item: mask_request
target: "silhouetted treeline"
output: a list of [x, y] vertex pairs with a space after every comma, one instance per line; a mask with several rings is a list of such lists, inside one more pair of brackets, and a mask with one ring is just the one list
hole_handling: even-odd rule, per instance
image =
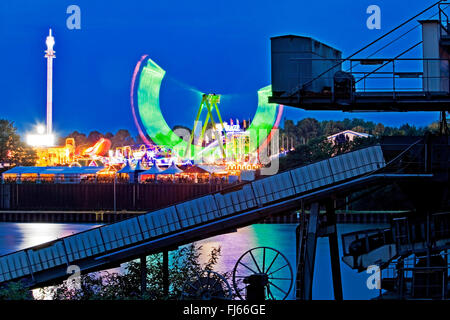
[[366, 121], [358, 118], [341, 120], [337, 121], [333, 120], [329, 120], [319, 121], [313, 118], [306, 118], [299, 121], [295, 124], [293, 120], [285, 120], [284, 124], [284, 128], [280, 129], [280, 137], [289, 138], [289, 144], [293, 139], [293, 145], [294, 147], [301, 144], [305, 144], [312, 139], [323, 136], [329, 136], [345, 130], [352, 130], [361, 133], [366, 133], [377, 137], [380, 136], [391, 136], [398, 135], [413, 136], [422, 135], [427, 131], [437, 131], [439, 127], [439, 122], [434, 122], [426, 127], [418, 127], [405, 124], [399, 127], [395, 127], [385, 126], [380, 123], [377, 124], [371, 121]]
[[[285, 157], [280, 158], [280, 170], [284, 170], [322, 160], [343, 153], [356, 150], [377, 144], [380, 140], [382, 136], [417, 136], [424, 135], [426, 131], [437, 132], [439, 128], [438, 122], [435, 122], [426, 127], [418, 127], [405, 124], [399, 127], [391, 127], [360, 119], [345, 119], [341, 121], [318, 121], [312, 118], [306, 118], [295, 123], [291, 120], [286, 120], [284, 124], [284, 129], [280, 129], [280, 139], [288, 137], [291, 142], [292, 138], [295, 150], [288, 152]], [[348, 209], [355, 210], [408, 210], [412, 208], [411, 202], [398, 186], [394, 184], [368, 192], [365, 190], [353, 193], [348, 199], [351, 203]], [[358, 137], [351, 141], [345, 139], [333, 142], [328, 140], [326, 137], [345, 130], [352, 130], [357, 132], [371, 134], [368, 138]]]
[[97, 131], [92, 131], [87, 135], [81, 132], [75, 131], [68, 135], [60, 138], [59, 145], [63, 145], [66, 138], [74, 138], [77, 147], [82, 146], [91, 146], [97, 142], [101, 138], [105, 138], [110, 140], [112, 149], [119, 147], [138, 144], [143, 143], [140, 136], [133, 137], [128, 130], [124, 129], [119, 129], [115, 134], [108, 132], [104, 134]]
[[[313, 118], [306, 118], [299, 121], [295, 125], [292, 120], [285, 120], [284, 124], [284, 128], [280, 129], [280, 146], [286, 145], [286, 141], [288, 140], [289, 149], [294, 146], [295, 150], [290, 152], [284, 157], [280, 159], [280, 167], [282, 170], [301, 165], [305, 165], [309, 163], [321, 160], [336, 155], [376, 144], [381, 136], [392, 136], [396, 135], [405, 136], [419, 136], [425, 134], [426, 131], [437, 131], [439, 127], [438, 122], [435, 122], [426, 127], [418, 127], [405, 124], [399, 127], [393, 127], [385, 126], [380, 123], [376, 124], [371, 121], [366, 121], [362, 119], [345, 119], [341, 121], [327, 120], [323, 121], [319, 121]], [[338, 143], [334, 143], [325, 139], [329, 136], [346, 130], [352, 130], [361, 133], [366, 133], [372, 135], [368, 138], [356, 138], [352, 141], [345, 140]], [[281, 140], [284, 139], [284, 145]]]
[[14, 166], [19, 165], [26, 166], [33, 165], [37, 158], [37, 155], [34, 149], [27, 145], [17, 131], [17, 128], [13, 122], [5, 119], [0, 119], [0, 173]]

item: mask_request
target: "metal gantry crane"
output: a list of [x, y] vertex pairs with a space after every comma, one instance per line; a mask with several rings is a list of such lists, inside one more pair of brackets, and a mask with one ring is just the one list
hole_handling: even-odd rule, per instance
[[[450, 108], [450, 27], [446, 11], [450, 5], [448, 2], [439, 1], [399, 25], [346, 58], [342, 58], [342, 52], [308, 37], [288, 35], [272, 38], [272, 95], [269, 102], [310, 110], [331, 110], [352, 112], [375, 111], [383, 112], [390, 111], [400, 112], [417, 111], [437, 111], [441, 113], [441, 133], [448, 132], [446, 118]], [[421, 26], [422, 40], [409, 46], [393, 57], [379, 57], [380, 52]], [[416, 24], [386, 44], [380, 41], [389, 39], [395, 32], [400, 32], [414, 23]], [[362, 57], [368, 50], [379, 44], [383, 46], [370, 54]], [[415, 50], [422, 48], [421, 57], [409, 57]], [[434, 15], [424, 16], [433, 11]]]
[[[360, 271], [371, 263], [379, 264], [382, 269], [395, 258], [399, 258], [401, 269], [405, 255], [420, 253], [427, 258], [420, 260], [430, 273], [437, 267], [441, 273], [443, 266], [433, 264], [432, 256], [447, 248], [436, 244], [436, 239], [449, 239], [450, 228], [443, 227], [436, 232], [432, 222], [436, 219], [448, 225], [448, 218], [435, 214], [448, 207], [449, 155], [449, 130], [447, 120], [450, 108], [450, 25], [446, 11], [450, 6], [450, 2], [438, 1], [346, 58], [342, 58], [340, 51], [307, 37], [289, 35], [272, 38], [272, 94], [268, 102], [310, 110], [331, 110], [348, 112], [369, 111], [387, 112], [432, 111], [440, 113], [438, 136], [415, 137], [416, 141], [407, 141], [408, 137], [387, 144], [387, 148], [393, 148], [397, 153], [392, 160], [400, 160], [397, 170], [401, 172], [413, 169], [432, 176], [430, 181], [417, 184], [404, 184], [397, 182], [415, 205], [415, 209], [409, 214], [414, 215], [414, 222], [409, 222], [399, 233], [399, 224], [393, 224], [392, 229], [364, 231], [343, 236], [344, 250], [344, 262]], [[312, 284], [317, 237], [326, 236], [330, 239], [330, 248], [335, 300], [343, 299], [337, 242], [334, 201], [341, 191], [328, 198], [309, 205], [310, 209], [308, 216], [302, 209], [302, 222], [297, 229], [297, 273], [296, 298], [308, 300], [312, 298]], [[422, 29], [422, 40], [410, 46], [395, 56], [387, 58], [374, 56], [418, 27]], [[403, 27], [412, 25], [417, 20], [417, 24], [368, 56], [360, 57], [364, 52]], [[423, 55], [418, 58], [405, 57], [421, 46]], [[326, 215], [319, 215], [320, 206], [325, 207]], [[395, 283], [401, 283], [399, 291], [403, 292], [404, 279]], [[404, 251], [404, 247], [415, 247], [415, 251]], [[401, 242], [401, 236], [408, 238], [406, 243]], [[417, 229], [424, 231], [420, 239]], [[431, 280], [426, 278], [426, 284], [432, 284]], [[378, 81], [382, 86], [373, 86]], [[420, 158], [415, 163], [410, 159]], [[432, 16], [423, 16], [432, 12]]]

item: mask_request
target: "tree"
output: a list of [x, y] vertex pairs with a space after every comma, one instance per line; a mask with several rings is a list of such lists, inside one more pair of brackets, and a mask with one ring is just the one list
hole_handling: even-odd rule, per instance
[[100, 132], [96, 131], [91, 131], [93, 132], [90, 132], [87, 138], [87, 142], [89, 145], [93, 145], [99, 140], [103, 137], [105, 137]]
[[27, 166], [34, 165], [37, 159], [36, 152], [31, 148], [26, 145], [21, 139], [13, 122], [4, 119], [0, 119], [0, 164], [2, 167], [7, 166], [11, 166], [22, 165]]
[[28, 289], [20, 282], [12, 282], [14, 283], [9, 283], [5, 286], [1, 288], [0, 289], [0, 300], [33, 300], [32, 292]]
[[297, 128], [292, 120], [285, 120], [284, 125], [283, 133], [286, 135], [284, 136], [289, 138], [287, 139], [289, 139], [293, 138], [294, 142], [294, 145], [298, 145], [300, 142], [298, 138], [298, 135]]
[[136, 143], [132, 136], [131, 135], [128, 130], [124, 129], [121, 129], [117, 131], [117, 133], [111, 139], [111, 144], [112, 142], [111, 148], [113, 149], [117, 147], [120, 147], [129, 145], [133, 145]]
[[366, 133], [366, 129], [363, 126], [359, 125], [355, 127], [350, 130], [360, 133]]
[[317, 119], [311, 118], [305, 118], [298, 122], [296, 128], [297, 126], [297, 131], [302, 143], [307, 143], [310, 139], [315, 138], [321, 134], [320, 130], [321, 132], [320, 124]]
[[344, 128], [343, 124], [337, 121], [329, 120], [331, 121], [323, 121], [322, 123], [323, 129], [323, 133], [325, 136], [329, 136], [344, 130]]
[[305, 165], [332, 157], [337, 155], [367, 147], [372, 146], [380, 141], [374, 137], [365, 138], [361, 137], [357, 137], [352, 141], [345, 139], [339, 143], [333, 143], [322, 136], [311, 139], [307, 144], [299, 145], [295, 150], [290, 152], [284, 157], [280, 158], [280, 169], [284, 170], [295, 167]]
[[376, 136], [382, 136], [384, 134], [385, 128], [383, 124], [379, 123], [375, 126], [375, 127], [373, 131], [373, 134]]
[[284, 170], [295, 167], [309, 164], [313, 162], [322, 160], [330, 157], [333, 153], [333, 147], [331, 143], [325, 137], [321, 136], [322, 137], [313, 138], [306, 144], [299, 145], [295, 150], [290, 152], [284, 157], [280, 158], [280, 169]]
[[74, 131], [65, 138], [74, 138], [75, 142], [76, 147], [84, 145], [87, 143], [87, 138], [85, 134], [83, 133], [79, 133], [78, 131]]
[[424, 132], [424, 130], [419, 128], [419, 129], [414, 126], [412, 126], [408, 124], [403, 124], [405, 125], [400, 126], [399, 131], [402, 132], [402, 135], [409, 136], [418, 136], [423, 134]]
[[[170, 263], [169, 276], [169, 296], [164, 296], [163, 283], [163, 267], [162, 254], [154, 254], [147, 257], [147, 284], [146, 293], [141, 293], [141, 276], [140, 263], [136, 261], [129, 262], [126, 266], [124, 274], [104, 272], [100, 274], [89, 274], [81, 276], [80, 288], [74, 288], [71, 284], [66, 282], [56, 287], [48, 287], [41, 289], [41, 296], [45, 297], [49, 297], [55, 300], [119, 300], [142, 299], [163, 300], [180, 298], [181, 293], [184, 285], [187, 281], [192, 281], [203, 270], [212, 270], [217, 263], [220, 256], [220, 248], [213, 248], [206, 263], [200, 263], [201, 251], [202, 246], [198, 246], [194, 243], [171, 252], [169, 259]], [[230, 279], [230, 273], [223, 274], [226, 279]]]
[[436, 122], [433, 122], [426, 128], [430, 131], [434, 133], [438, 133], [439, 132], [440, 124], [439, 126], [439, 121], [434, 121]]

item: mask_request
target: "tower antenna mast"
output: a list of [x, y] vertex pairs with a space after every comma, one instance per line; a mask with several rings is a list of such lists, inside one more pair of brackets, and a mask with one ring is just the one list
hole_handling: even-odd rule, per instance
[[45, 57], [47, 60], [47, 97], [46, 128], [46, 134], [48, 135], [52, 134], [52, 91], [53, 69], [53, 60], [56, 56], [53, 47], [55, 43], [54, 37], [52, 35], [52, 28], [49, 29], [49, 34], [46, 38], [46, 42], [47, 49], [45, 52]]

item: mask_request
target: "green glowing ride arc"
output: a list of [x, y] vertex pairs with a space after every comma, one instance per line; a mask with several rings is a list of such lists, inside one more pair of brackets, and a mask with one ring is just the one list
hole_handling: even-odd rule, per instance
[[[191, 157], [195, 159], [198, 154], [202, 153], [203, 158], [215, 150], [207, 150], [207, 154], [205, 154], [205, 148], [192, 143], [192, 135], [187, 143], [173, 132], [165, 120], [162, 114], [159, 101], [159, 96], [161, 84], [166, 72], [150, 58], [146, 58], [146, 63], [142, 68], [140, 72], [137, 93], [137, 99], [139, 115], [142, 123], [145, 128], [148, 135], [155, 144], [172, 149], [175, 154], [181, 158], [189, 157], [189, 148]], [[272, 129], [277, 127], [282, 113], [282, 107], [275, 104], [268, 104], [268, 97], [271, 93], [271, 87], [270, 85], [263, 88], [258, 91], [258, 106], [253, 119], [247, 131], [250, 131], [250, 137], [249, 152], [256, 152], [263, 143], [270, 139], [270, 133]], [[206, 107], [208, 111], [207, 122], [211, 119], [215, 127], [215, 123], [212, 117], [212, 111], [215, 109], [223, 129], [222, 120], [217, 105], [220, 100], [220, 96], [212, 94], [207, 95], [203, 95], [196, 121], [192, 132], [194, 132], [202, 108]], [[223, 154], [223, 145], [220, 150]], [[204, 133], [204, 128], [202, 128], [202, 136]]]

